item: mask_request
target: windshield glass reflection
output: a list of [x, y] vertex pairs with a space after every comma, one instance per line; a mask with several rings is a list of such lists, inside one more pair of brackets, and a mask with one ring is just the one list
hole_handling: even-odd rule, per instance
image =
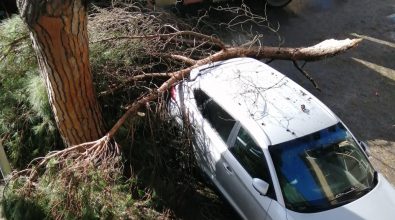
[[329, 209], [352, 201], [362, 196], [371, 190], [375, 184], [375, 177], [374, 170], [364, 154], [357, 145], [348, 131], [340, 123], [338, 124], [301, 138], [269, 147], [269, 148], [280, 183], [287, 208], [299, 212], [314, 212]]

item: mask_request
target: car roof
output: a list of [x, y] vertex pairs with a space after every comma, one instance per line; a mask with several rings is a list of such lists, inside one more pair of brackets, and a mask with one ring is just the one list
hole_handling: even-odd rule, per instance
[[252, 119], [266, 135], [269, 140], [268, 145], [273, 145], [284, 142], [313, 133], [314, 132], [326, 128], [339, 122], [339, 120], [333, 112], [329, 110], [326, 106], [310, 93], [287, 77], [269, 66], [257, 60], [250, 58], [236, 58], [232, 59], [213, 63], [202, 66], [193, 70], [190, 75], [190, 79], [197, 79], [200, 88], [205, 92], [227, 111], [243, 124], [243, 117]]

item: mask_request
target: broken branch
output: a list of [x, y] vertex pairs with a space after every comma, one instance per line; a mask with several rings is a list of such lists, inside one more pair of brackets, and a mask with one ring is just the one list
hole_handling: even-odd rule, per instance
[[336, 40], [332, 39], [330, 40], [326, 40], [320, 43], [313, 46], [307, 47], [296, 48], [282, 47], [272, 47], [264, 46], [260, 47], [242, 48], [238, 47], [232, 48], [227, 49], [223, 56], [227, 59], [241, 56], [252, 57], [259, 59], [269, 58], [272, 59], [286, 60], [290, 60], [297, 61], [295, 60], [314, 61], [321, 60], [330, 57], [334, 56], [338, 54], [346, 51], [357, 46], [363, 39], [354, 39]]
[[[146, 73], [139, 75], [133, 76], [128, 79], [122, 84], [108, 91], [106, 91], [100, 94], [101, 96], [115, 91], [121, 88], [126, 84], [135, 81], [148, 79], [158, 77], [162, 78], [176, 76], [180, 79], [182, 79], [190, 72], [185, 73], [185, 71], [189, 71], [195, 67], [213, 62], [239, 57], [252, 57], [258, 59], [263, 59], [268, 58], [270, 61], [278, 59], [283, 60], [289, 60], [293, 61], [296, 68], [313, 84], [316, 89], [320, 90], [317, 84], [311, 76], [298, 65], [294, 62], [298, 60], [309, 61], [316, 61], [337, 55], [338, 54], [346, 51], [357, 46], [363, 39], [354, 39], [336, 40], [332, 39], [330, 40], [326, 40], [320, 43], [309, 47], [295, 48], [283, 47], [285, 48], [264, 46], [260, 47], [251, 47], [247, 48], [243, 47], [231, 47], [199, 60], [195, 60], [182, 55], [169, 55], [168, 57], [188, 64], [190, 67], [182, 70], [169, 73]], [[175, 83], [173, 82], [170, 86]]]
[[299, 66], [296, 61], [293, 61], [294, 66], [309, 80], [318, 91], [322, 91], [321, 90], [318, 85], [316, 81], [312, 78], [308, 72], [303, 69], [303, 67], [304, 67], [306, 63], [303, 64], [302, 67]]

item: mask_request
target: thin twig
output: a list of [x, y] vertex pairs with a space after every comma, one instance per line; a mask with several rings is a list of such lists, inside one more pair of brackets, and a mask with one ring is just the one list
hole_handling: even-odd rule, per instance
[[209, 41], [220, 47], [221, 49], [225, 49], [226, 45], [219, 39], [213, 36], [211, 36], [192, 31], [180, 31], [178, 32], [166, 34], [143, 35], [137, 36], [123, 36], [111, 37], [91, 42], [94, 43], [99, 43], [105, 41], [119, 40], [126, 39], [156, 39], [154, 38], [166, 39], [173, 38], [173, 37], [181, 35], [192, 36], [208, 40]]
[[[309, 73], [299, 66], [296, 61], [292, 61], [294, 65], [299, 71], [300, 72], [309, 80], [318, 91], [322, 91], [321, 90], [318, 85], [316, 81], [309, 75]], [[306, 62], [302, 65], [305, 66]]]

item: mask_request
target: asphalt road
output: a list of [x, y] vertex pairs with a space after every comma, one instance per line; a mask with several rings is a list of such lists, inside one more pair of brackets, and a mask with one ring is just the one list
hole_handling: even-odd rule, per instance
[[[298, 71], [290, 61], [273, 61], [270, 65], [292, 78], [314, 94], [333, 110], [348, 126], [357, 138], [368, 142], [371, 146], [373, 164], [395, 185], [395, 0], [382, 0], [378, 1], [368, 0], [293, 0], [288, 6], [282, 9], [269, 9], [267, 13], [272, 26], [280, 25], [277, 33], [281, 38], [281, 46], [291, 46], [295, 47], [308, 46], [330, 38], [340, 39], [358, 37], [364, 38], [363, 42], [356, 48], [344, 54], [321, 61], [307, 64], [304, 69], [317, 81], [322, 91], [317, 91]], [[265, 35], [265, 44], [272, 45], [279, 45], [278, 35], [272, 33], [266, 28], [254, 27], [254, 31]], [[252, 6], [256, 13], [263, 15], [264, 11], [262, 5]], [[235, 34], [231, 38], [236, 39], [241, 38]]]

